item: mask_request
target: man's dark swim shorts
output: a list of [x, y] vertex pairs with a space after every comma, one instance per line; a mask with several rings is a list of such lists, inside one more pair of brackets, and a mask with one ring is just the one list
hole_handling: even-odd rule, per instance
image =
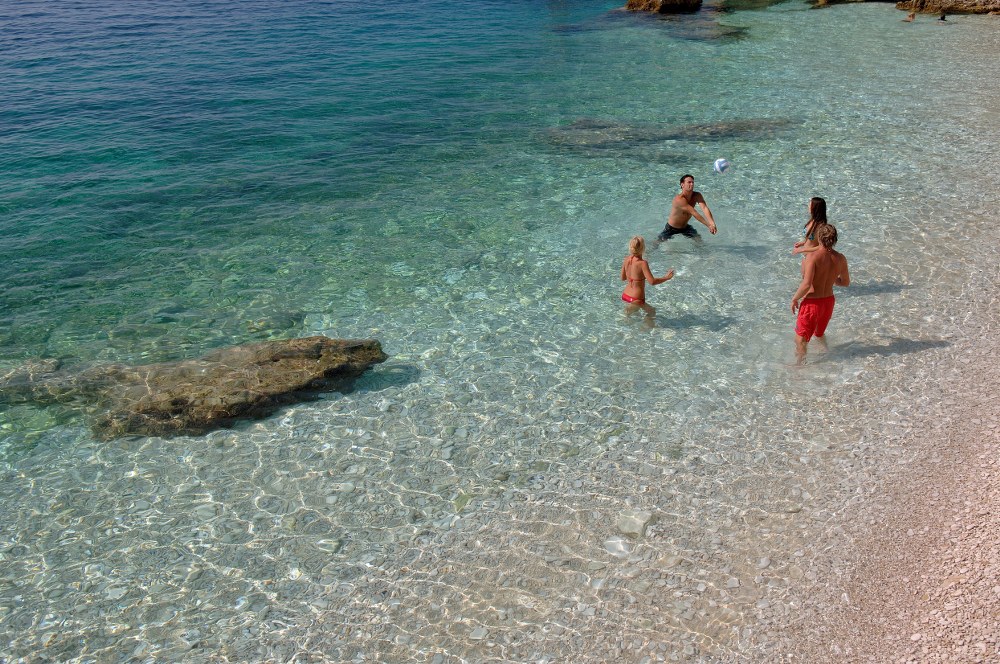
[[696, 229], [689, 225], [681, 229], [678, 229], [668, 225], [664, 229], [658, 236], [658, 241], [664, 241], [669, 239], [675, 235], [680, 234], [690, 238], [697, 238], [699, 235]]

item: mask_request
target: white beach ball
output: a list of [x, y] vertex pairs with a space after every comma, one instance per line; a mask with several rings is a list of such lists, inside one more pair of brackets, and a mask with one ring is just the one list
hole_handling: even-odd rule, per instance
[[715, 172], [721, 174], [726, 172], [730, 167], [730, 162], [723, 158], [718, 158], [714, 163], [714, 168]]

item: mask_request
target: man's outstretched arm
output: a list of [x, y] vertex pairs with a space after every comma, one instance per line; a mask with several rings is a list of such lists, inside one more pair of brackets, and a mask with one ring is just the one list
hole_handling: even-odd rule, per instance
[[696, 202], [702, 209], [704, 213], [704, 218], [699, 218], [701, 222], [707, 226], [711, 234], [716, 234], [717, 230], [717, 226], [714, 220], [714, 218], [703, 196], [700, 196]]

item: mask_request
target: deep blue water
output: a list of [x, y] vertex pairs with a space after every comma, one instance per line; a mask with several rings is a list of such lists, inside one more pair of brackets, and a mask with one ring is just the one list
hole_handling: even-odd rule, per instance
[[[312, 274], [343, 258], [345, 241], [361, 242], [358, 251], [377, 254], [372, 239], [390, 219], [400, 222], [410, 236], [426, 234], [426, 225], [402, 217], [376, 199], [383, 193], [451, 168], [465, 169], [485, 151], [496, 152], [533, 126], [520, 89], [544, 72], [551, 37], [537, 19], [569, 19], [568, 13], [532, 6], [510, 8], [504, 3], [481, 4], [456, 12], [444, 3], [423, 2], [403, 12], [356, 3], [149, 3], [120, 6], [103, 3], [15, 3], [5, 6], [1, 69], [5, 101], [0, 119], [4, 151], [0, 198], [4, 205], [2, 258], [9, 328], [3, 344], [6, 356], [140, 354], [169, 357], [219, 343], [213, 332], [201, 330], [170, 343], [156, 327], [160, 318], [181, 317], [179, 328], [210, 319], [234, 340], [251, 336], [231, 319], [232, 306], [249, 308], [277, 288], [302, 303]], [[225, 259], [245, 243], [279, 246], [291, 236], [301, 243], [287, 251]], [[106, 339], [114, 326], [126, 322], [154, 326], [124, 344]], [[57, 327], [73, 339], [51, 341]], [[368, 271], [364, 261], [351, 261], [350, 270]]]

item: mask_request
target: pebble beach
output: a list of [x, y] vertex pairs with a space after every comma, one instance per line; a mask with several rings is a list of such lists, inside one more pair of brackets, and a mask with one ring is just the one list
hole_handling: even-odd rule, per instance
[[997, 272], [984, 280], [969, 312], [968, 336], [938, 371], [918, 378], [930, 400], [902, 405], [877, 426], [883, 426], [882, 452], [899, 460], [887, 471], [873, 473], [857, 491], [858, 501], [845, 507], [845, 526], [829, 536], [832, 554], [818, 576], [823, 582], [804, 587], [795, 600], [803, 609], [793, 622], [764, 621], [761, 645], [768, 654], [759, 661], [816, 662], [1000, 662], [1000, 403], [1000, 375], [995, 367], [1000, 329], [990, 315], [999, 304]]

